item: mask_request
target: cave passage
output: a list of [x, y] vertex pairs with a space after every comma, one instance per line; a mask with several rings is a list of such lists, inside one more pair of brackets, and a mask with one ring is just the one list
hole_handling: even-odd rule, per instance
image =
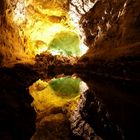
[[18, 27], [20, 32], [20, 37], [24, 40], [25, 46], [25, 50], [29, 55], [34, 54], [34, 55], [39, 54], [46, 51], [47, 52], [51, 53], [53, 55], [57, 55], [79, 57], [84, 54], [87, 50], [87, 48], [83, 43], [80, 36], [80, 32], [78, 28], [76, 27], [75, 26], [68, 12], [69, 12], [69, 2], [66, 0], [62, 2], [57, 1], [52, 3], [48, 1], [28, 1], [24, 0], [26, 1], [18, 1], [14, 10], [13, 15], [13, 20]]
[[140, 139], [139, 133], [140, 119], [140, 51], [140, 2], [135, 0], [0, 0], [0, 140], [81, 140], [131, 140]]

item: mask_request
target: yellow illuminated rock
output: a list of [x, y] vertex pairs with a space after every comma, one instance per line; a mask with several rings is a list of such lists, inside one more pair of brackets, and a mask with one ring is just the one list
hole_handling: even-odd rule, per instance
[[[63, 55], [80, 56], [83, 54], [83, 50], [86, 51], [81, 42], [77, 42], [77, 37], [80, 38], [79, 35], [79, 29], [74, 26], [69, 15], [69, 1], [67, 0], [44, 0], [46, 1], [38, 0], [22, 0], [17, 3], [13, 13], [13, 19], [19, 28], [20, 36], [22, 39], [24, 43], [25, 48], [25, 52], [29, 55], [34, 56], [43, 52], [48, 51], [49, 51], [54, 55], [58, 55], [56, 54]], [[72, 33], [73, 32], [77, 36], [74, 40], [78, 43], [76, 45], [72, 45], [70, 46], [74, 49], [69, 51], [71, 52], [65, 52], [64, 46], [68, 47], [71, 45], [66, 43], [69, 41], [63, 41], [63, 43], [62, 47], [63, 51], [61, 51], [60, 45], [59, 43], [59, 47], [55, 47], [56, 49], [52, 51], [48, 50], [51, 41], [54, 40], [58, 33], [60, 33], [61, 32], [66, 32], [69, 36], [68, 32]], [[37, 42], [43, 42], [41, 43], [37, 44], [39, 43]], [[72, 51], [75, 49], [77, 51]]]
[[[78, 91], [76, 89], [74, 94], [69, 92], [64, 89], [70, 89], [70, 92], [71, 91], [75, 91], [69, 88], [74, 88], [72, 84], [75, 83], [76, 78], [75, 77], [69, 78], [71, 77], [64, 77], [66, 78], [53, 79], [47, 82], [40, 80], [39, 80], [29, 87], [29, 91], [34, 100], [33, 99], [32, 105], [34, 108], [37, 114], [36, 129], [36, 131], [32, 137], [31, 140], [40, 140], [38, 139], [44, 140], [48, 140], [52, 139], [57, 140], [61, 138], [62, 139], [67, 140], [71, 139], [69, 138], [70, 132], [69, 123], [68, 119], [71, 113], [75, 108], [79, 99], [80, 92], [79, 87], [80, 89], [80, 83], [79, 78], [77, 82], [76, 80]], [[63, 87], [63, 81], [66, 81], [66, 83]], [[72, 80], [70, 85], [67, 83], [71, 81], [69, 80]], [[65, 91], [65, 93], [61, 92]], [[72, 96], [68, 95], [72, 94]]]
[[69, 117], [76, 107], [80, 98], [80, 94], [88, 89], [87, 85], [82, 81], [81, 80], [81, 79], [74, 76], [70, 77], [71, 76], [68, 76], [64, 77], [54, 78], [48, 81], [47, 82], [39, 79], [39, 80], [29, 87], [29, 92], [30, 94], [33, 98], [32, 106], [33, 106], [35, 110], [37, 115], [36, 120], [36, 131], [32, 137], [31, 140], [51, 140], [49, 139], [57, 140], [61, 139], [66, 140], [70, 140], [70, 134]]
[[[59, 95], [61, 94], [61, 93], [57, 93], [57, 91], [53, 90], [49, 83], [47, 82], [41, 81], [43, 80], [38, 80], [38, 81], [33, 84], [33, 85], [29, 87], [29, 91], [31, 95], [34, 99], [33, 103], [32, 104], [32, 105], [35, 109], [37, 113], [47, 112], [51, 112], [51, 110], [55, 108], [59, 108], [64, 109], [68, 104], [70, 111], [73, 107], [74, 109], [73, 105], [77, 105], [76, 104], [79, 98], [79, 94], [81, 93], [76, 93], [74, 97], [69, 98], [70, 95], [64, 96]], [[80, 89], [80, 85], [79, 83], [79, 87]], [[66, 93], [62, 93], [64, 95]], [[72, 93], [71, 93], [72, 95], [74, 94]], [[69, 86], [68, 84], [67, 86]], [[61, 86], [60, 88], [62, 88]], [[66, 86], [65, 88], [67, 88]]]

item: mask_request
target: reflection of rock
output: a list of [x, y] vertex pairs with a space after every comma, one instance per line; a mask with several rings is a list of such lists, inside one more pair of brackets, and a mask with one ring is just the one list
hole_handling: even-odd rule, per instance
[[[31, 137], [34, 131], [35, 127], [34, 120], [35, 122], [35, 115], [34, 111], [30, 106], [32, 99], [29, 95], [25, 87], [26, 87], [28, 83], [28, 79], [26, 79], [30, 75], [32, 75], [31, 78], [33, 76], [32, 73], [29, 69], [23, 68], [19, 70], [15, 68], [11, 69], [6, 69], [2, 68], [4, 69], [0, 69], [0, 116], [0, 139], [3, 140], [29, 140]], [[27, 73], [31, 73], [29, 75]], [[24, 80], [22, 79], [24, 76]], [[29, 81], [31, 80], [32, 78]]]
[[[51, 80], [47, 82], [39, 80], [29, 87], [29, 91], [34, 100], [32, 104], [33, 105], [35, 109], [37, 114], [36, 125], [36, 131], [32, 138], [32, 140], [40, 140], [38, 139], [45, 140], [51, 140], [49, 139], [57, 140], [61, 139], [66, 140], [70, 140], [70, 135], [71, 131], [70, 129], [68, 117], [70, 114], [74, 109], [77, 104], [79, 98], [79, 94], [80, 88], [79, 90], [80, 83], [80, 79], [71, 77], [67, 77], [63, 78], [62, 77], [60, 78]], [[69, 90], [71, 91], [66, 91]]]
[[80, 91], [80, 86], [81, 80], [79, 78], [65, 77], [60, 77], [62, 78], [52, 79], [49, 83], [50, 87], [54, 90], [56, 95], [63, 98], [73, 98], [79, 95]]
[[70, 134], [69, 123], [66, 116], [61, 112], [61, 113], [47, 115], [43, 117], [40, 121], [37, 122], [37, 126], [36, 126], [37, 128], [35, 133], [31, 139], [32, 140], [70, 140]]
[[108, 79], [110, 78], [97, 77], [94, 75], [90, 75], [88, 78], [83, 75], [83, 77], [82, 79], [86, 82], [90, 89], [94, 89], [94, 91], [96, 95], [96, 97], [100, 98], [105, 105], [108, 111], [111, 116], [110, 117], [113, 123], [119, 125], [122, 130], [124, 135], [124, 139], [126, 140], [137, 139], [138, 136], [139, 138], [139, 131], [137, 128], [139, 127], [140, 119], [139, 120], [140, 116], [140, 91], [139, 87], [140, 83], [139, 81], [132, 81], [116, 80]]
[[72, 132], [76, 135], [82, 137], [86, 140], [94, 139], [95, 140], [101, 140], [102, 138], [106, 140], [122, 140], [123, 138], [122, 134], [118, 127], [113, 124], [110, 120], [110, 117], [108, 113], [105, 109], [105, 108], [99, 100], [95, 95], [94, 92], [87, 90], [89, 91], [87, 91], [81, 95], [81, 97], [77, 107], [73, 113], [70, 118]]
[[71, 128], [74, 135], [80, 136], [84, 138], [86, 140], [91, 139], [95, 139], [99, 140], [97, 139], [101, 140], [101, 138], [97, 136], [93, 129], [88, 123], [88, 122], [85, 121], [82, 116], [81, 113], [83, 110], [86, 100], [85, 96], [84, 95], [86, 92], [85, 93], [81, 95], [81, 98], [79, 102], [78, 101], [78, 105], [74, 112], [70, 115]]

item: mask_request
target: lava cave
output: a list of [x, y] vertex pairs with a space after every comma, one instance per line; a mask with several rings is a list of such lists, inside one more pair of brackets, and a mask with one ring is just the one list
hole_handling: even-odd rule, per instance
[[0, 140], [131, 140], [140, 139], [139, 131], [140, 121], [140, 42], [140, 0], [45, 0], [0, 0]]

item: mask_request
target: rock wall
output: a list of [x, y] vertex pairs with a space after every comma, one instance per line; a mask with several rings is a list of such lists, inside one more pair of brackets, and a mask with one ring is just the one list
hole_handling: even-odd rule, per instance
[[139, 34], [140, 32], [140, 9], [139, 11], [140, 2], [135, 0], [118, 0], [120, 1], [112, 0], [98, 0], [95, 4], [88, 12], [83, 15], [80, 21], [85, 32], [86, 40], [87, 45], [88, 45], [95, 48], [105, 48], [109, 47], [111, 48], [122, 47], [134, 44], [139, 42], [140, 38]]
[[24, 51], [24, 43], [22, 39], [21, 39], [19, 34], [19, 30], [15, 23], [13, 21], [12, 15], [14, 7], [15, 7], [17, 1], [8, 1], [1, 0], [0, 3], [1, 3], [0, 8], [0, 66], [9, 66], [16, 62], [24, 60], [28, 58]]
[[[87, 63], [93, 66], [94, 65], [94, 69], [96, 72], [98, 68], [99, 69], [101, 73], [105, 73], [104, 69], [106, 69], [106, 73], [110, 73], [110, 71], [116, 71], [116, 68], [120, 68], [119, 72], [121, 77], [123, 72], [129, 74], [131, 70], [132, 71], [137, 68], [140, 63], [139, 59], [140, 53], [140, 11], [139, 9], [140, 5], [140, 1], [136, 0], [97, 0], [92, 8], [84, 14], [82, 16], [79, 22], [84, 31], [85, 35], [85, 41], [87, 45], [89, 48], [88, 52], [81, 58], [82, 62], [84, 60], [88, 61]], [[128, 66], [128, 69], [124, 68]], [[129, 68], [129, 73], [128, 71]]]

